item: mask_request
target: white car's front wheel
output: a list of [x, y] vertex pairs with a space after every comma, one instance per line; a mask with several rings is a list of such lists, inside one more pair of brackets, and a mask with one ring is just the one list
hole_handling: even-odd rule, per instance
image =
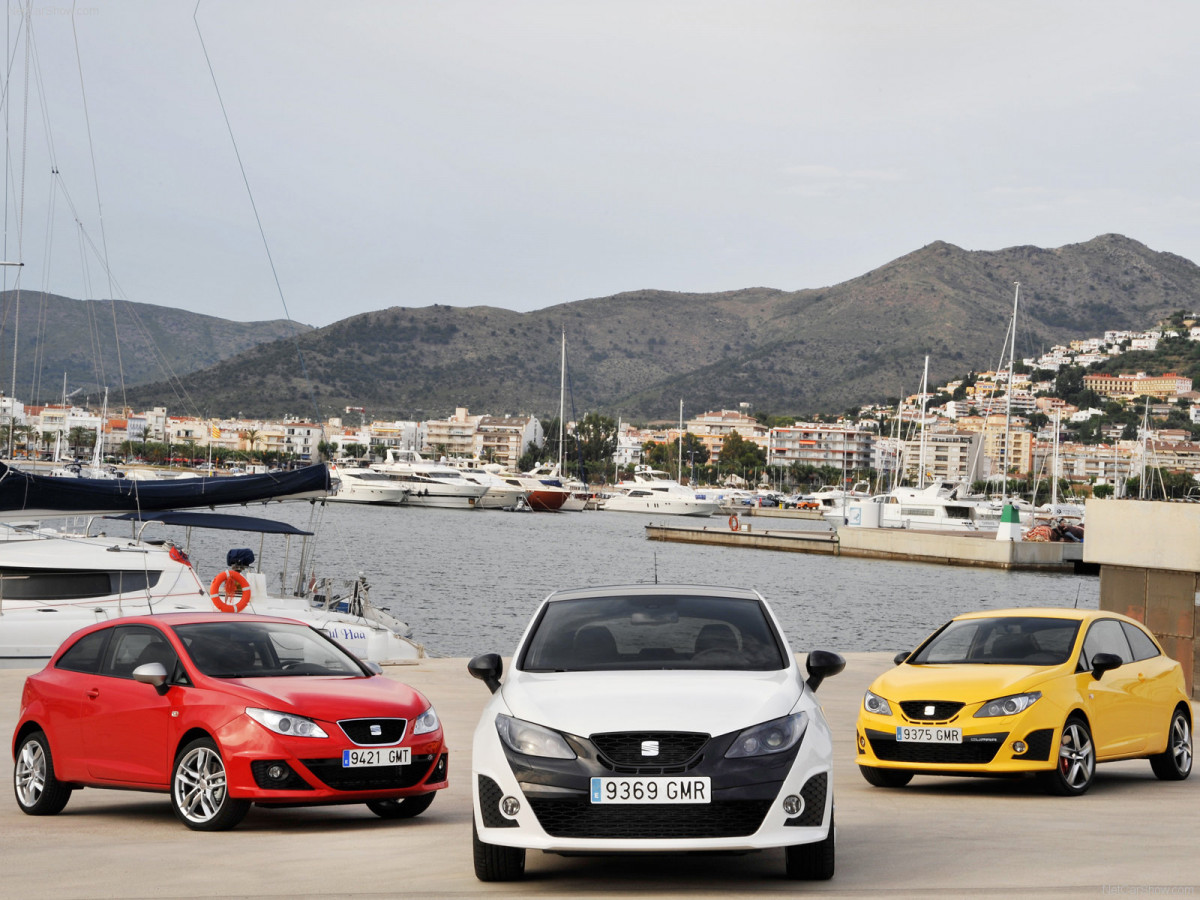
[[512, 881], [521, 879], [524, 873], [526, 849], [487, 844], [480, 839], [475, 825], [473, 822], [472, 837], [475, 874], [478, 879], [485, 882], [500, 881]]
[[834, 876], [836, 857], [836, 840], [832, 813], [827, 838], [817, 842], [785, 847], [786, 873], [788, 878], [807, 880], [828, 880]]

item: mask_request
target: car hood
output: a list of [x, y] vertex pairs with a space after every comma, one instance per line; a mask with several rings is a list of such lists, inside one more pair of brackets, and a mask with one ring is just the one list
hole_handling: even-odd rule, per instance
[[533, 673], [512, 672], [501, 689], [504, 702], [515, 717], [581, 736], [604, 732], [658, 730], [702, 732], [717, 735], [790, 714], [802, 695], [801, 683], [795, 669], [770, 672], [664, 671]]
[[940, 664], [936, 665], [901, 665], [883, 674], [872, 683], [871, 690], [885, 699], [896, 701], [921, 700], [951, 700], [966, 703], [980, 703], [1005, 695], [1032, 689], [1050, 679], [1064, 673], [1064, 666], [1035, 666], [968, 664]]
[[235, 692], [249, 705], [286, 712], [293, 712], [311, 718], [329, 721], [366, 716], [413, 717], [423, 712], [430, 705], [419, 692], [409, 686], [382, 676], [366, 678], [310, 676], [233, 679], [222, 680], [228, 691]]

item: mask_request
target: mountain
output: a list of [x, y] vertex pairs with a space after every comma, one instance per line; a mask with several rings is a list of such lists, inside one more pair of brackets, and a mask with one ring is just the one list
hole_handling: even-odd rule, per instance
[[[640, 421], [676, 418], [681, 398], [687, 415], [747, 402], [754, 410], [776, 414], [832, 412], [917, 391], [926, 353], [933, 382], [998, 365], [1013, 306], [1014, 281], [1022, 284], [1017, 336], [1018, 355], [1034, 355], [1054, 344], [1115, 329], [1144, 329], [1176, 309], [1200, 309], [1200, 267], [1174, 254], [1156, 252], [1129, 238], [1112, 234], [1053, 249], [1022, 246], [995, 251], [969, 251], [938, 241], [835, 287], [789, 291], [761, 287], [707, 294], [645, 290], [567, 303], [525, 314], [489, 307], [395, 307], [352, 317], [288, 340], [262, 343], [182, 380], [195, 409], [257, 415], [329, 416], [348, 405], [365, 407], [371, 417], [424, 418], [447, 415], [458, 405], [489, 413], [558, 414], [560, 334], [566, 329], [571, 392], [568, 416], [593, 411]], [[176, 395], [160, 383], [129, 391], [133, 405], [172, 405]]]
[[107, 386], [116, 401], [123, 377], [126, 387], [160, 381], [206, 368], [260, 344], [290, 338], [293, 331], [308, 332], [312, 327], [279, 320], [243, 323], [151, 304], [104, 300], [81, 301], [33, 290], [15, 292], [0, 292], [3, 318], [0, 322], [0, 373], [11, 374], [15, 333], [17, 362], [17, 395], [28, 403], [57, 401], [61, 396], [64, 372], [71, 392], [78, 388], [94, 398]]

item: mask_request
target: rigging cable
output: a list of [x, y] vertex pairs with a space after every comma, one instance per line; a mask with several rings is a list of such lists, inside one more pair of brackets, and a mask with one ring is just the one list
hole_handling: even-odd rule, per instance
[[320, 427], [322, 440], [325, 436], [325, 428], [320, 416], [308, 371], [300, 345], [294, 321], [290, 314], [275, 264], [270, 249], [232, 127], [198, 21], [198, 13], [201, 0], [197, 0], [193, 15], [193, 20], [209, 72], [213, 82], [217, 97], [254, 215], [285, 315], [292, 328], [292, 337], [304, 379], [314, 410], [314, 423]]
[[114, 337], [121, 391], [122, 407], [126, 406], [126, 395], [118, 327], [116, 315], [116, 302], [113, 296], [111, 271], [109, 261], [97, 170], [89, 114], [76, 26], [76, 17], [75, 13], [76, 1], [72, 5], [71, 24], [76, 56], [82, 102], [96, 198], [105, 272], [108, 276], [108, 296], [113, 322]]

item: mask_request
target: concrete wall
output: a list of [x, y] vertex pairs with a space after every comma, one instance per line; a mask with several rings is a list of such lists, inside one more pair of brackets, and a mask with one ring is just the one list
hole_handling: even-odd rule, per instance
[[1200, 659], [1197, 655], [1196, 637], [1200, 627], [1200, 504], [1106, 500], [1087, 502], [1084, 560], [1101, 566], [1100, 608], [1128, 615], [1144, 623], [1153, 632], [1168, 655], [1182, 663], [1189, 693], [1195, 698], [1200, 680]]

